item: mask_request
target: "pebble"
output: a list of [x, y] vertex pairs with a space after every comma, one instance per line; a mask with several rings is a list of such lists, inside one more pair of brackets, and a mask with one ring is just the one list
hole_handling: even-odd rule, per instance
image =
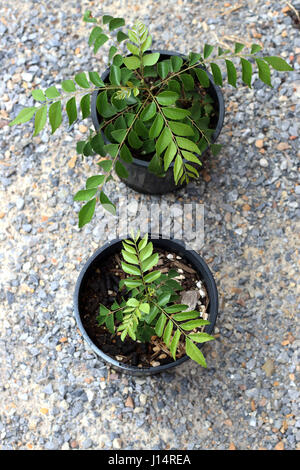
[[261, 167], [266, 168], [269, 166], [268, 162], [265, 158], [261, 158], [259, 162]]

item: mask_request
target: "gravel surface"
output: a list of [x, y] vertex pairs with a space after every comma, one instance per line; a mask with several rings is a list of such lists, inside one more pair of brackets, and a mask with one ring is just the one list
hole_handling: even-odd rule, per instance
[[[288, 14], [285, 1], [241, 1], [237, 2], [169, 0], [167, 9], [165, 1], [145, 0], [140, 7], [136, 1], [103, 1], [101, 11], [96, 1], [64, 0], [64, 6], [58, 1], [17, 0], [8, 3], [0, 1], [1, 74], [0, 87], [0, 149], [0, 238], [1, 242], [0, 325], [0, 449], [299, 449], [300, 431], [296, 318], [299, 244], [296, 234], [299, 229], [299, 182], [297, 172], [297, 151], [299, 147], [300, 47], [299, 31]], [[32, 86], [48, 87], [83, 70], [104, 69], [101, 54], [94, 58], [87, 44], [87, 27], [81, 20], [83, 11], [88, 8], [96, 12], [126, 17], [129, 24], [138, 18], [151, 25], [156, 47], [186, 52], [225, 36], [228, 41], [234, 36], [250, 42], [262, 41], [269, 55], [280, 54], [294, 64], [295, 72], [275, 74], [274, 89], [267, 88], [255, 79], [252, 90], [225, 88], [226, 118], [219, 142], [225, 146], [220, 154], [207, 160], [201, 179], [175, 195], [168, 195], [168, 201], [202, 202], [205, 206], [205, 245], [201, 253], [214, 273], [220, 294], [220, 313], [217, 323], [217, 340], [204, 348], [208, 366], [207, 371], [189, 361], [175, 371], [148, 378], [134, 378], [111, 371], [90, 351], [79, 335], [73, 315], [72, 297], [77, 276], [84, 263], [99, 246], [112, 237], [114, 220], [99, 209], [93, 222], [80, 231], [77, 227], [78, 203], [73, 202], [73, 194], [83, 187], [87, 176], [95, 174], [95, 161], [75, 159], [75, 141], [82, 138], [91, 122], [77, 123], [71, 133], [61, 129], [52, 137], [46, 131], [32, 140], [32, 125], [9, 128], [6, 121], [27, 103]], [[118, 183], [118, 193], [133, 202], [157, 201], [127, 189], [123, 183]]]

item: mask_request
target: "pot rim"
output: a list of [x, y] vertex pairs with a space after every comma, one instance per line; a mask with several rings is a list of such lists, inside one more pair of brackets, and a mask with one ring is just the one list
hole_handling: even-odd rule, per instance
[[[216, 94], [218, 103], [219, 111], [218, 121], [214, 132], [212, 135], [212, 144], [216, 141], [220, 133], [223, 126], [225, 114], [225, 110], [224, 99], [222, 92], [219, 86], [214, 83], [213, 76], [206, 70], [210, 82], [210, 86], [214, 89]], [[99, 129], [99, 122], [97, 109], [96, 104], [98, 95], [101, 91], [101, 89], [96, 90], [92, 93], [91, 104], [91, 115], [94, 126], [97, 132]], [[151, 50], [151, 52], [157, 52], [163, 55], [186, 57], [184, 54], [178, 53], [174, 51], [162, 50]], [[147, 168], [150, 162], [146, 161], [133, 157], [133, 163], [138, 166], [141, 166]], [[110, 73], [110, 67], [108, 67], [101, 76], [101, 79], [104, 81]], [[168, 168], [174, 168], [174, 161], [172, 161]], [[208, 146], [202, 151], [201, 156], [208, 150]], [[204, 67], [198, 66], [199, 69]], [[128, 54], [129, 57], [133, 54]]]
[[[83, 279], [92, 263], [109, 248], [122, 243], [122, 239], [117, 238], [106, 243], [95, 252], [87, 261], [84, 265], [79, 275], [75, 286], [74, 297], [74, 304], [75, 318], [80, 331], [82, 335], [96, 355], [114, 367], [125, 372], [135, 375], [150, 375], [162, 372], [177, 366], [181, 364], [190, 358], [186, 355], [168, 364], [147, 368], [142, 368], [125, 364], [104, 353], [91, 339], [85, 329], [81, 320], [79, 309], [79, 298], [80, 290]], [[170, 245], [170, 251], [185, 252], [185, 257], [201, 275], [204, 280], [209, 296], [209, 318], [211, 323], [204, 329], [210, 334], [213, 332], [218, 313], [218, 294], [216, 284], [212, 274], [205, 261], [198, 253], [193, 250], [187, 250], [182, 241], [172, 239], [154, 238], [150, 237], [155, 247], [155, 242], [158, 241], [158, 246], [162, 243], [165, 245]], [[198, 345], [201, 348], [203, 344]]]

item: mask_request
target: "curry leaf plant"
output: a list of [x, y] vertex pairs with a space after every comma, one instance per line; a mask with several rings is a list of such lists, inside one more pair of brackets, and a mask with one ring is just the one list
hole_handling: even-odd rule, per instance
[[201, 318], [198, 310], [187, 311], [188, 306], [177, 302], [179, 298], [178, 292], [182, 289], [181, 285], [173, 278], [178, 276], [177, 270], [171, 270], [165, 275], [159, 270], [154, 269], [159, 259], [158, 253], [153, 253], [153, 244], [148, 239], [148, 233], [141, 239], [139, 234], [131, 233], [132, 238], [122, 241], [123, 246], [121, 266], [127, 277], [120, 281], [120, 289], [123, 299], [121, 303], [115, 301], [109, 309], [101, 304], [99, 309], [98, 324], [103, 325], [113, 334], [119, 334], [122, 341], [128, 336], [135, 341], [148, 342], [153, 335], [158, 336], [169, 350], [174, 360], [176, 359], [176, 353], [180, 340], [183, 338], [187, 355], [205, 368], [206, 362], [202, 352], [196, 345], [215, 339], [214, 337], [203, 331], [203, 327], [211, 322]]
[[[66, 110], [69, 126], [80, 118], [87, 119], [91, 112], [91, 95], [96, 89], [98, 93], [96, 107], [102, 121], [100, 130], [96, 132], [90, 129], [86, 140], [77, 142], [77, 151], [84, 157], [100, 154], [99, 174], [88, 178], [85, 188], [76, 193], [74, 200], [85, 202], [79, 213], [79, 227], [83, 226], [92, 219], [97, 202], [114, 215], [117, 209], [105, 192], [107, 183], [115, 170], [118, 176], [126, 179], [133, 157], [149, 161], [149, 171], [163, 177], [171, 165], [176, 185], [199, 177], [200, 155], [208, 146], [214, 155], [220, 151], [221, 146], [210, 141], [214, 131], [213, 122], [217, 112], [214, 108], [214, 102], [207, 90], [210, 84], [206, 71], [210, 71], [216, 85], [222, 86], [226, 76], [229, 85], [236, 87], [239, 81], [251, 88], [253, 69], [257, 68], [259, 79], [271, 87], [271, 69], [278, 71], [289, 71], [293, 68], [281, 57], [262, 55], [262, 47], [255, 43], [248, 50], [243, 43], [236, 43], [231, 50], [206, 44], [198, 52], [191, 52], [186, 56], [171, 56], [167, 59], [161, 58], [160, 53], [151, 51], [152, 38], [144, 24], [138, 20], [131, 29], [124, 29], [125, 19], [105, 15], [99, 19], [94, 18], [88, 10], [83, 17], [84, 21], [92, 24], [88, 42], [96, 55], [103, 45], [109, 45], [108, 54], [109, 75], [104, 82], [97, 71], [79, 72], [72, 78], [65, 79], [58, 88], [54, 85], [45, 90], [35, 89], [31, 92], [36, 104], [21, 110], [11, 125], [24, 123], [34, 118], [34, 136], [39, 135], [48, 120], [53, 134], [63, 122], [62, 110]], [[122, 53], [125, 46], [126, 52]]]

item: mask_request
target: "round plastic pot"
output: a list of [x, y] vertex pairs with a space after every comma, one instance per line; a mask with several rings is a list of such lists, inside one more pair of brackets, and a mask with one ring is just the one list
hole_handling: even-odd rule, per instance
[[[164, 177], [159, 177], [148, 171], [149, 162], [134, 158], [132, 163], [129, 164], [122, 161], [122, 163], [127, 169], [129, 174], [128, 178], [123, 179], [124, 183], [133, 189], [139, 192], [149, 194], [164, 194], [175, 191], [183, 187], [175, 184], [173, 170], [174, 162], [171, 163]], [[215, 142], [221, 131], [223, 124], [225, 111], [223, 95], [219, 87], [215, 85], [211, 74], [207, 72], [210, 82], [210, 86], [206, 89], [208, 94], [213, 98], [218, 115], [218, 120], [215, 131], [212, 136], [212, 143]], [[96, 104], [98, 95], [102, 90], [95, 90], [92, 95], [91, 104], [91, 113], [92, 121], [96, 131], [99, 130], [102, 119], [97, 110]], [[154, 52], [159, 52], [162, 60], [168, 59], [171, 56], [182, 56], [182, 54], [175, 52], [160, 50], [153, 51]], [[101, 77], [103, 81], [107, 80], [111, 69], [108, 68]], [[207, 148], [202, 152], [202, 156], [209, 149]]]
[[[95, 353], [103, 360], [107, 362], [114, 368], [132, 375], [141, 376], [154, 374], [174, 368], [189, 359], [186, 355], [173, 362], [159, 366], [147, 368], [141, 368], [122, 363], [104, 353], [91, 339], [84, 328], [81, 317], [82, 313], [80, 310], [80, 300], [83, 282], [88, 278], [92, 266], [96, 264], [97, 266], [101, 265], [101, 261], [106, 259], [122, 249], [122, 242], [119, 238], [107, 243], [95, 252], [86, 263], [81, 271], [76, 284], [74, 295], [74, 303], [75, 317], [80, 331], [84, 339]], [[205, 327], [205, 331], [210, 334], [213, 332], [218, 312], [218, 294], [215, 282], [211, 272], [204, 260], [194, 251], [185, 249], [184, 245], [180, 242], [174, 240], [164, 239], [151, 239], [153, 246], [180, 255], [185, 261], [189, 262], [192, 266], [199, 274], [201, 279], [204, 283], [209, 297], [208, 316], [210, 324]], [[199, 347], [203, 346], [200, 343]]]

